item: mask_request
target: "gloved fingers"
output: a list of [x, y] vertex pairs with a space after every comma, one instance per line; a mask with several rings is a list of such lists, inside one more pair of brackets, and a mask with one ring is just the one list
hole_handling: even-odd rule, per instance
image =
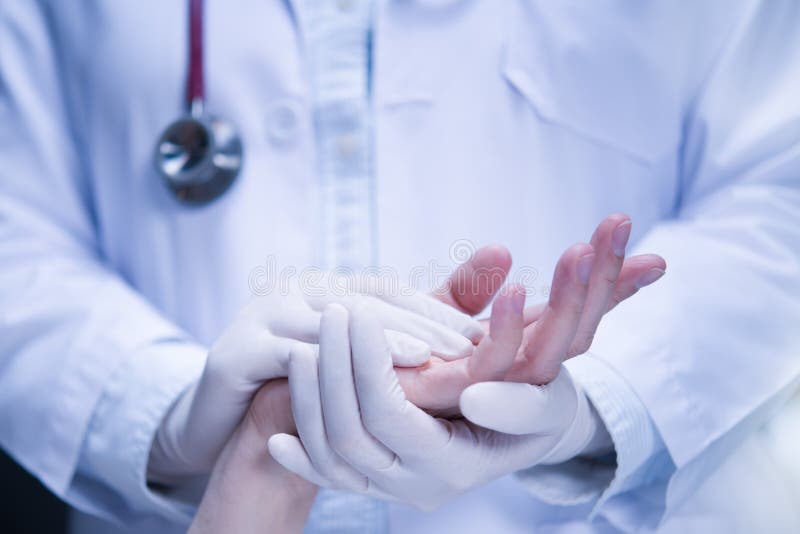
[[579, 243], [569, 248], [561, 257], [556, 267], [548, 305], [539, 320], [525, 329], [522, 350], [523, 357], [514, 363], [508, 377], [513, 380], [535, 384], [544, 384], [554, 379], [562, 362], [566, 359], [577, 329], [587, 295], [589, 278], [595, 258], [595, 252], [589, 244]]
[[525, 300], [525, 291], [523, 287], [518, 285], [512, 285], [498, 295], [492, 306], [492, 312], [490, 320], [490, 333], [481, 340], [472, 357], [468, 359], [469, 377], [474, 382], [493, 380], [502, 380], [509, 370], [520, 347], [523, 333], [523, 308]]
[[[276, 337], [302, 341], [307, 343], [318, 344], [321, 312], [311, 308], [310, 304], [300, 299], [288, 299], [284, 306], [289, 306], [286, 312], [273, 317], [267, 337], [271, 334]], [[403, 332], [387, 330], [387, 338], [395, 365], [403, 367], [414, 367], [424, 364], [429, 360], [432, 348], [423, 341]], [[320, 305], [328, 298], [319, 297], [311, 302]], [[281, 361], [285, 368], [288, 364], [288, 357], [283, 357]], [[463, 340], [458, 340], [463, 345]]]
[[320, 487], [333, 488], [334, 484], [328, 480], [315, 469], [309, 457], [300, 441], [297, 437], [286, 434], [275, 434], [269, 438], [267, 445], [270, 455], [280, 464], [286, 469]]
[[393, 330], [385, 330], [386, 338], [390, 351], [394, 365], [400, 367], [418, 367], [428, 362], [431, 355], [431, 348], [424, 342], [415, 338], [411, 335]]
[[319, 394], [322, 401], [322, 413], [327, 436], [331, 449], [347, 462], [359, 471], [368, 475], [373, 472], [387, 469], [396, 461], [396, 455], [367, 432], [362, 421], [362, 415], [354, 385], [350, 338], [348, 327], [348, 311], [339, 304], [331, 304], [323, 311], [320, 336], [320, 383]]
[[313, 309], [300, 297], [283, 299], [280, 314], [272, 310], [269, 322], [269, 330], [276, 336], [288, 338], [312, 344], [317, 344], [320, 318], [320, 312]]
[[359, 306], [350, 311], [349, 331], [351, 345], [353, 373], [358, 402], [366, 431], [402, 458], [406, 455], [419, 457], [440, 449], [446, 445], [450, 437], [448, 428], [408, 401], [398, 382], [380, 325], [366, 308]]
[[655, 282], [664, 275], [666, 268], [666, 263], [663, 257], [653, 254], [644, 254], [627, 258], [624, 263], [619, 276], [607, 309], [608, 312], [621, 302], [634, 295], [638, 290]]
[[521, 435], [531, 434], [545, 436], [564, 432], [573, 419], [577, 403], [575, 387], [568, 373], [563, 369], [551, 383], [542, 386], [538, 386], [517, 382], [483, 382], [472, 385], [465, 389], [461, 396], [459, 404], [462, 415], [473, 423], [488, 429], [508, 434]]
[[[404, 332], [426, 343], [430, 346], [432, 353], [445, 360], [453, 360], [469, 356], [473, 353], [474, 346], [470, 340], [458, 332], [427, 317], [404, 309], [395, 307], [388, 303], [372, 297], [364, 297], [369, 300], [368, 306], [380, 324], [387, 329]], [[480, 325], [475, 320], [475, 328], [480, 330]], [[474, 320], [467, 317], [470, 322]]]
[[573, 340], [567, 352], [569, 357], [584, 353], [589, 349], [600, 321], [608, 308], [613, 293], [624, 261], [625, 252], [632, 225], [630, 218], [622, 214], [614, 214], [605, 218], [599, 225], [595, 231], [590, 242], [596, 254], [589, 281], [589, 286], [582, 314]]
[[[489, 245], [478, 249], [472, 256], [456, 268], [444, 285], [432, 293], [433, 297], [456, 309], [473, 316], [481, 312], [489, 303], [504, 283], [510, 269], [512, 261], [510, 252], [504, 247], [499, 245]], [[470, 339], [476, 344], [482, 336], [482, 332], [479, 337]]]
[[290, 354], [296, 344], [305, 342], [291, 338], [281, 337], [265, 331], [260, 334], [257, 340], [258, 348], [257, 352], [248, 356], [246, 361], [239, 362], [238, 371], [247, 370], [243, 374], [250, 382], [259, 383], [272, 378], [288, 378]]
[[290, 350], [298, 341], [277, 337], [264, 327], [246, 320], [240, 322], [238, 328], [232, 328], [224, 334], [210, 352], [201, 376], [195, 385], [182, 396], [173, 413], [181, 420], [180, 443], [176, 450], [185, 451], [186, 461], [194, 470], [204, 470], [210, 468], [249, 406], [256, 391], [267, 381], [288, 376]]
[[[315, 469], [300, 440], [295, 436], [287, 434], [275, 434], [268, 439], [268, 450], [273, 459], [289, 471], [320, 487], [332, 489], [343, 489], [324, 477]], [[401, 502], [400, 500], [380, 487], [373, 480], [367, 480], [367, 490], [359, 492], [374, 498], [392, 502]]]
[[275, 336], [271, 332], [264, 330], [248, 338], [241, 339], [241, 347], [227, 347], [224, 352], [216, 353], [212, 350], [207, 362], [201, 382], [208, 382], [204, 386], [230, 396], [236, 393], [238, 398], [244, 396], [249, 404], [249, 396], [267, 380], [288, 377], [290, 353], [296, 344], [306, 344], [294, 339]]
[[458, 332], [447, 327], [429, 318], [407, 310], [396, 307], [382, 300], [372, 297], [361, 297], [361, 298], [347, 303], [349, 308], [366, 305], [385, 329], [403, 332], [426, 343], [430, 348], [432, 353], [446, 360], [452, 360], [470, 356], [474, 348], [472, 342]]
[[409, 311], [457, 332], [467, 339], [472, 343], [477, 343], [483, 336], [484, 332], [479, 322], [468, 315], [451, 306], [446, 304], [430, 295], [423, 293], [404, 294], [400, 292], [395, 293], [378, 291], [372, 291], [367, 293], [391, 305]]
[[297, 430], [309, 459], [317, 472], [337, 486], [355, 491], [364, 491], [367, 487], [366, 477], [354, 469], [337, 454], [329, 444], [324, 423], [320, 394], [318, 361], [316, 355], [306, 346], [298, 345], [291, 353], [289, 383], [292, 409]]
[[405, 333], [426, 343], [430, 348], [432, 352], [443, 359], [451, 360], [470, 356], [474, 347], [471, 341], [459, 333], [426, 317], [402, 308], [394, 306], [378, 298], [363, 295], [334, 297], [330, 295], [309, 297], [308, 302], [313, 309], [320, 311], [330, 304], [338, 303], [349, 309], [357, 306], [366, 305], [384, 328]]

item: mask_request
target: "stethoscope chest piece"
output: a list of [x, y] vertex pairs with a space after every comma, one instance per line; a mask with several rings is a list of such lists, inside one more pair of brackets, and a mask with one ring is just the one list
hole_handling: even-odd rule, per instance
[[219, 198], [231, 186], [241, 169], [243, 153], [241, 139], [232, 123], [209, 115], [204, 110], [205, 98], [203, 72], [202, 0], [189, 0], [190, 27], [189, 34], [190, 57], [186, 91], [187, 114], [170, 124], [159, 138], [154, 155], [155, 167], [177, 199], [186, 204], [204, 204]]
[[226, 121], [200, 114], [199, 117], [189, 116], [179, 119], [168, 126], [159, 139], [155, 155], [155, 164], [165, 182], [179, 200], [188, 204], [205, 204], [223, 195], [237, 177], [242, 164], [242, 144], [234, 127]]

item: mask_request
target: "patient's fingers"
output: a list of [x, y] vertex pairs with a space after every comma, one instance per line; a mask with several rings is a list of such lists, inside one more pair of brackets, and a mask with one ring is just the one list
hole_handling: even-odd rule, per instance
[[522, 340], [523, 322], [522, 310], [525, 298], [524, 288], [515, 285], [504, 290], [495, 300], [492, 307], [491, 322], [491, 330], [481, 341], [470, 358], [447, 362], [433, 358], [428, 366], [410, 369], [395, 369], [400, 384], [403, 389], [407, 399], [420, 408], [435, 412], [439, 415], [452, 415], [457, 405], [461, 392], [468, 386], [477, 382], [489, 380], [502, 380], [512, 365]]
[[[482, 339], [472, 356], [468, 361], [469, 378], [471, 382], [464, 384], [461, 389], [472, 383], [491, 380], [502, 380], [509, 370], [514, 360], [522, 341], [523, 329], [523, 308], [525, 300], [525, 289], [519, 285], [511, 285], [495, 299], [492, 308], [489, 334]], [[457, 402], [458, 395], [454, 398]]]
[[523, 315], [524, 325], [526, 327], [539, 320], [547, 307], [548, 303], [546, 301], [541, 303], [537, 304], [526, 307], [523, 311]]
[[659, 279], [664, 275], [666, 268], [666, 263], [663, 257], [653, 254], [644, 254], [631, 257], [626, 259], [620, 274], [612, 296], [609, 303], [608, 310], [612, 309], [618, 304], [635, 294], [638, 290], [651, 284]]
[[623, 263], [624, 255], [631, 228], [631, 221], [626, 215], [614, 214], [602, 221], [592, 236], [591, 243], [597, 256], [591, 273], [587, 297], [576, 333], [571, 345], [567, 352], [568, 357], [586, 352], [589, 348], [601, 319], [607, 310], [610, 301]]
[[[432, 296], [449, 305], [470, 315], [475, 315], [484, 309], [504, 283], [511, 266], [511, 255], [507, 249], [499, 245], [490, 245], [478, 249], [471, 258], [457, 267], [444, 286], [433, 292]], [[479, 340], [473, 339], [474, 343]]]
[[587, 295], [589, 279], [595, 257], [594, 249], [590, 245], [584, 243], [573, 245], [563, 254], [556, 267], [549, 302], [540, 319], [525, 331], [522, 352], [523, 358], [517, 360], [513, 366], [508, 378], [535, 384], [544, 384], [555, 378], [575, 335]]
[[[644, 254], [626, 258], [624, 262], [605, 312], [612, 310], [618, 304], [634, 295], [638, 290], [655, 282], [666, 272], [666, 262], [661, 256], [654, 254]], [[547, 306], [548, 302], [542, 302], [524, 308], [524, 324], [526, 328], [540, 318]]]

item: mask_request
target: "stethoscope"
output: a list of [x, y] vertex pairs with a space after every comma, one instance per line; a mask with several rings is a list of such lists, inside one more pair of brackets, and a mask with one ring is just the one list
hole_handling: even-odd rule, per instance
[[221, 197], [236, 178], [242, 165], [242, 143], [234, 125], [230, 122], [207, 114], [204, 110], [205, 99], [203, 71], [203, 0], [189, 0], [189, 35], [190, 55], [186, 86], [186, 98], [187, 114], [168, 126], [158, 140], [154, 156], [155, 166], [177, 199], [183, 203], [198, 205], [207, 203]]

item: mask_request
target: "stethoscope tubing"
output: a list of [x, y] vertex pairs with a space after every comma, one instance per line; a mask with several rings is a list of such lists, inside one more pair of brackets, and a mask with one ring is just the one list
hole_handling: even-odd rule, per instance
[[205, 96], [204, 63], [203, 18], [203, 0], [190, 0], [189, 19], [189, 67], [187, 75], [185, 100], [187, 113], [193, 114], [197, 112], [201, 113], [204, 107]]
[[179, 201], [187, 205], [201, 205], [206, 204], [222, 196], [236, 179], [241, 169], [243, 152], [241, 140], [233, 124], [220, 118], [210, 116], [206, 111], [205, 100], [203, 18], [203, 0], [189, 0], [189, 66], [186, 76], [185, 115], [169, 125], [160, 136], [154, 154], [155, 167], [168, 187]]

